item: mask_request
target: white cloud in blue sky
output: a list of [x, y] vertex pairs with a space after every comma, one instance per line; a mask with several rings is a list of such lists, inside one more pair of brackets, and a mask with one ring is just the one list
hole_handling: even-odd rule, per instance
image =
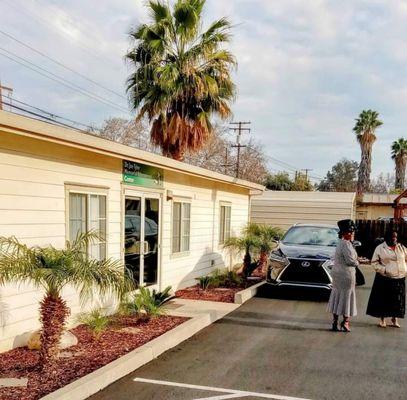
[[[235, 75], [238, 86], [238, 97], [233, 109], [236, 120], [251, 120], [254, 137], [263, 142], [268, 155], [283, 160], [300, 168], [312, 168], [315, 175], [324, 175], [334, 162], [343, 157], [359, 160], [359, 149], [352, 132], [355, 118], [362, 109], [372, 108], [380, 112], [384, 125], [378, 132], [378, 140], [374, 146], [373, 174], [394, 170], [390, 155], [391, 141], [406, 134], [407, 86], [407, 1], [403, 0], [207, 0], [206, 21], [226, 15], [235, 24], [232, 48], [240, 64]], [[129, 72], [122, 58], [129, 44], [127, 36], [130, 27], [146, 20], [147, 14], [144, 1], [136, 0], [65, 0], [0, 0], [1, 29], [123, 95], [126, 78]], [[65, 116], [88, 123], [100, 124], [108, 116], [122, 114], [116, 110], [78, 94], [0, 56], [0, 78], [4, 84], [14, 87], [16, 98]], [[127, 101], [85, 81], [0, 34], [0, 46], [50, 70], [125, 108]]]

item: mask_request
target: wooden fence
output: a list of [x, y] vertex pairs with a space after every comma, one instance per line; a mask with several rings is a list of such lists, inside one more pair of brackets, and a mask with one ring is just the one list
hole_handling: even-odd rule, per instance
[[387, 230], [395, 230], [398, 234], [399, 242], [403, 244], [407, 247], [407, 222], [405, 221], [396, 222], [392, 221], [364, 220], [356, 220], [357, 230], [354, 239], [361, 242], [362, 246], [358, 250], [359, 255], [370, 259], [372, 256], [376, 246], [380, 243], [380, 238], [382, 240]]

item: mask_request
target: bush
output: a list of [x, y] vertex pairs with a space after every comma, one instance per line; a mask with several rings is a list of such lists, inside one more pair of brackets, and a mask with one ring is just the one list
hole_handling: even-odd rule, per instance
[[102, 334], [107, 328], [111, 322], [111, 318], [105, 314], [101, 308], [97, 308], [88, 313], [83, 313], [78, 316], [78, 322], [87, 326], [91, 330], [93, 335], [96, 340], [98, 340]]
[[148, 318], [164, 314], [163, 305], [171, 296], [170, 294], [171, 288], [170, 286], [160, 292], [155, 291], [157, 290], [150, 291], [150, 289], [144, 287], [140, 287], [138, 293], [134, 295], [130, 301], [125, 302], [121, 304], [119, 309], [119, 313], [126, 315], [137, 314], [144, 317]]
[[198, 281], [199, 286], [202, 290], [206, 290], [210, 288], [211, 287], [213, 287], [214, 281], [213, 277], [209, 275], [205, 275], [207, 276], [202, 276], [195, 279]]
[[213, 270], [212, 274], [204, 276], [197, 278], [199, 285], [201, 289], [206, 290], [210, 288], [227, 287], [234, 287], [239, 286], [243, 283], [243, 279], [240, 277], [236, 271], [220, 270], [218, 269], [214, 271]]

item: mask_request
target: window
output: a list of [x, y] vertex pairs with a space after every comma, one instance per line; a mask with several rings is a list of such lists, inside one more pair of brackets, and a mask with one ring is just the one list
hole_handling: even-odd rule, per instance
[[69, 240], [71, 241], [75, 240], [78, 234], [92, 231], [96, 232], [100, 236], [100, 240], [93, 242], [88, 249], [88, 253], [90, 257], [98, 260], [102, 260], [106, 258], [106, 195], [77, 193], [71, 192], [69, 194]]
[[176, 253], [189, 251], [190, 247], [190, 210], [191, 206], [190, 203], [180, 202], [173, 202], [173, 225], [172, 232], [173, 236], [172, 241], [172, 252]]
[[220, 208], [220, 230], [219, 243], [222, 244], [228, 239], [230, 238], [231, 228], [231, 206], [225, 205], [221, 205]]

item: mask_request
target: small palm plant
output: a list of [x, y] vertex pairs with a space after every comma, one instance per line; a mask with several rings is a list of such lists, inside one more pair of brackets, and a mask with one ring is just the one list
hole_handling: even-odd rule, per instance
[[136, 314], [144, 319], [150, 319], [148, 318], [159, 316], [165, 312], [163, 308], [165, 302], [172, 296], [170, 295], [171, 287], [170, 286], [159, 292], [143, 287], [138, 287], [138, 293], [134, 294], [130, 300], [123, 301], [120, 308], [120, 312], [125, 315]]
[[91, 331], [93, 335], [94, 339], [99, 340], [102, 334], [108, 327], [111, 322], [111, 317], [105, 314], [102, 309], [96, 308], [88, 313], [81, 313], [78, 317], [78, 322], [87, 326]]
[[231, 251], [239, 253], [244, 252], [243, 267], [241, 273], [244, 277], [248, 277], [251, 266], [252, 259], [251, 255], [252, 251], [259, 247], [259, 239], [255, 236], [246, 232], [247, 233], [240, 237], [232, 237], [226, 240], [224, 244], [224, 248], [228, 249]]
[[250, 236], [254, 236], [258, 240], [257, 249], [259, 251], [259, 255], [258, 266], [260, 266], [263, 272], [265, 272], [268, 264], [268, 257], [270, 252], [276, 245], [277, 241], [281, 238], [283, 233], [281, 229], [270, 225], [261, 224], [253, 223], [249, 223], [244, 230], [245, 233]]
[[403, 138], [399, 138], [398, 140], [394, 141], [391, 147], [392, 153], [392, 158], [395, 162], [396, 176], [395, 189], [402, 190], [405, 188], [405, 177], [407, 161], [407, 140]]
[[83, 303], [87, 300], [91, 300], [95, 291], [103, 298], [107, 295], [114, 295], [120, 299], [132, 287], [119, 261], [107, 260], [99, 261], [88, 257], [86, 249], [99, 238], [94, 232], [79, 234], [73, 242], [66, 242], [66, 249], [57, 249], [52, 246], [44, 247], [29, 247], [14, 238], [0, 237], [0, 285], [8, 283], [30, 283], [46, 292], [40, 304], [41, 339], [40, 364], [43, 368], [57, 358], [59, 344], [70, 310], [62, 296], [62, 290], [68, 285], [77, 290]]

